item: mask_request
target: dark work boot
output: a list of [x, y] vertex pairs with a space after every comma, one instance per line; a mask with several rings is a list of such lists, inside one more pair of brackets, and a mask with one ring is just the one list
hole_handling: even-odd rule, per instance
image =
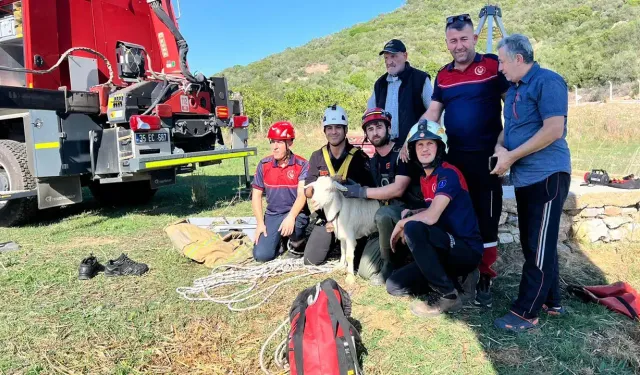
[[413, 302], [410, 306], [410, 311], [415, 315], [422, 318], [437, 316], [444, 313], [452, 313], [461, 309], [463, 304], [456, 291], [446, 296], [443, 296], [437, 292], [427, 295], [426, 301], [420, 300]]
[[139, 276], [147, 272], [150, 268], [145, 264], [136, 262], [132, 260], [125, 254], [121, 254], [121, 256], [114, 260], [109, 260], [105, 267], [105, 276], [121, 276], [132, 275]]
[[476, 298], [476, 287], [479, 281], [479, 271], [476, 269], [469, 274], [465, 276], [460, 278], [463, 291], [462, 295], [460, 297], [464, 305], [465, 304], [472, 301]]
[[482, 307], [491, 308], [493, 300], [491, 290], [492, 281], [490, 276], [481, 274], [477, 285], [476, 294], [474, 302], [474, 306]]

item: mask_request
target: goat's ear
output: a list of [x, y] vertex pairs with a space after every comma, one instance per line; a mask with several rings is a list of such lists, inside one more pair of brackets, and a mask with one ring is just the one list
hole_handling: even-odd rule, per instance
[[345, 192], [348, 190], [345, 186], [336, 181], [334, 181], [333, 184], [338, 190]]
[[318, 181], [313, 181], [315, 182], [312, 182], [304, 186], [304, 189], [308, 189], [306, 188], [313, 187], [317, 182]]

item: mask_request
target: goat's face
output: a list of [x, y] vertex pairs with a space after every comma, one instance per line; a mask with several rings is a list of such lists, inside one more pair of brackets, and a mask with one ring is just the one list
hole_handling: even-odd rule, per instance
[[316, 181], [312, 183], [307, 185], [306, 187], [313, 187], [314, 191], [311, 199], [317, 203], [321, 208], [323, 208], [332, 202], [335, 198], [336, 194], [340, 194], [338, 190], [346, 191], [345, 187], [339, 183], [335, 181], [330, 177], [326, 176], [321, 176]]

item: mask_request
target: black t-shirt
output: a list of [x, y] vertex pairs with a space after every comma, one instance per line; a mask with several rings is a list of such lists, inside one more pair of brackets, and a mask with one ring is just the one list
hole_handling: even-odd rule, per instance
[[380, 177], [380, 181], [376, 181], [378, 186], [386, 186], [392, 183], [394, 176], [389, 175], [392, 172], [391, 163], [396, 162], [392, 160], [393, 153], [391, 152], [386, 155], [387, 156], [382, 156], [376, 153], [372, 161], [377, 164], [377, 169], [379, 172]]
[[399, 149], [395, 148], [383, 157], [376, 152], [371, 162], [373, 164], [371, 168], [378, 187], [386, 186], [394, 182], [396, 176], [405, 176], [411, 179], [410, 185], [408, 186], [403, 195], [399, 200], [410, 208], [422, 208], [424, 204], [420, 188], [420, 178], [422, 171], [413, 163], [406, 163], [399, 158]]
[[[369, 157], [361, 149], [357, 148], [347, 171], [347, 179], [350, 179], [363, 186], [371, 187], [375, 187], [376, 185], [370, 170]], [[319, 176], [330, 176], [328, 167], [325, 161], [322, 148], [313, 152], [309, 161], [309, 172], [304, 184], [308, 184], [316, 181]], [[333, 169], [337, 173], [345, 160], [349, 151], [355, 147], [347, 142], [344, 151], [337, 160], [329, 150], [329, 153]]]

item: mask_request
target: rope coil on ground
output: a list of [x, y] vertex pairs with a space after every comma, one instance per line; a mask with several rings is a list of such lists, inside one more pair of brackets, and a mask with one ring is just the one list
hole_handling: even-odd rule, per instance
[[[287, 343], [288, 339], [286, 336], [276, 347], [274, 354], [274, 362], [279, 369], [283, 371], [288, 371], [288, 365], [286, 362], [286, 355]], [[282, 330], [286, 327], [289, 322], [288, 316], [283, 321], [271, 334], [264, 343], [260, 351], [259, 360], [261, 369], [265, 375], [269, 375], [271, 374], [267, 369], [264, 362], [264, 354], [268, 345], [273, 338]]]
[[[208, 301], [225, 305], [230, 311], [246, 311], [260, 307], [284, 284], [300, 278], [317, 274], [333, 272], [338, 265], [337, 261], [317, 266], [305, 265], [302, 259], [277, 259], [263, 264], [243, 265], [226, 264], [213, 268], [210, 276], [196, 279], [191, 287], [179, 287], [175, 291], [186, 299], [192, 301]], [[288, 370], [287, 358], [288, 338], [286, 337], [275, 346], [273, 362], [283, 374]], [[265, 374], [270, 375], [265, 365], [265, 352], [269, 344], [280, 331], [285, 330], [289, 321], [288, 316], [269, 337], [264, 343], [260, 351], [259, 360], [261, 369]], [[270, 286], [263, 286], [269, 278], [298, 272], [303, 273], [286, 278]], [[253, 299], [258, 299], [252, 305], [237, 307]], [[230, 293], [220, 289], [237, 287], [237, 291]]]
[[[277, 259], [266, 263], [254, 265], [237, 265], [229, 264], [219, 266], [211, 270], [211, 275], [195, 280], [192, 287], [179, 287], [175, 291], [186, 299], [192, 301], [208, 301], [226, 305], [230, 311], [245, 311], [257, 308], [263, 304], [275, 293], [278, 288], [284, 284], [300, 278], [316, 274], [329, 273], [335, 269], [337, 262], [327, 263], [319, 266], [305, 265], [302, 259]], [[269, 286], [262, 286], [270, 278], [296, 272], [304, 272], [304, 273], [287, 278]], [[240, 287], [239, 291], [225, 294], [220, 288]], [[258, 301], [248, 306], [237, 307], [243, 303], [252, 299], [258, 299]]]

